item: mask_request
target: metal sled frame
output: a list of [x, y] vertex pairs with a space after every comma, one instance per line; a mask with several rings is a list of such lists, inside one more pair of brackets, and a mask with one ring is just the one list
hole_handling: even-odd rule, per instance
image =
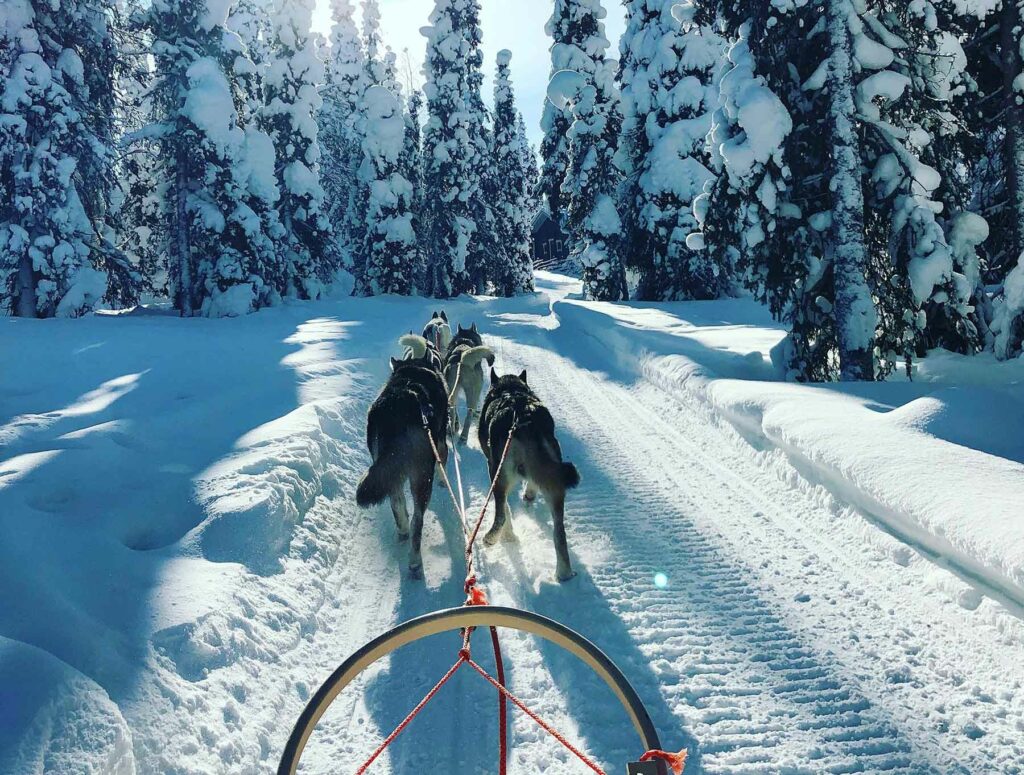
[[591, 642], [571, 629], [538, 614], [502, 606], [471, 606], [438, 611], [406, 622], [370, 642], [346, 660], [319, 689], [304, 709], [286, 745], [278, 770], [278, 775], [295, 775], [301, 756], [317, 724], [341, 692], [360, 674], [377, 661], [406, 645], [433, 635], [467, 628], [500, 627], [528, 633], [543, 638], [580, 658], [609, 686], [624, 708], [641, 739], [645, 750], [656, 750], [662, 748], [657, 731], [636, 691], [612, 660]]

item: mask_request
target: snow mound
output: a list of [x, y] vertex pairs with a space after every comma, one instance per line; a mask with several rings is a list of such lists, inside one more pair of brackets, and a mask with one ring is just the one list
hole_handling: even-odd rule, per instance
[[[781, 449], [810, 483], [822, 486], [924, 554], [979, 583], [986, 592], [1024, 606], [1024, 447], [1019, 434], [1024, 424], [1024, 402], [1010, 384], [1021, 377], [1013, 364], [997, 365], [992, 357], [962, 358], [951, 365], [952, 354], [937, 352], [917, 365], [918, 382], [857, 385], [801, 385], [778, 382], [767, 355], [784, 335], [752, 301], [691, 302], [668, 305], [611, 305], [564, 299], [553, 306], [567, 333], [590, 336], [609, 349], [622, 369], [630, 369], [683, 400], [697, 396], [757, 447]], [[981, 384], [982, 376], [997, 384]]]

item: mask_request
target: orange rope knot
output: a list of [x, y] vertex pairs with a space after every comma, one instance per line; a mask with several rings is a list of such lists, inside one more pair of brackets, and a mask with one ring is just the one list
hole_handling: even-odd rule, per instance
[[666, 762], [671, 768], [675, 775], [682, 775], [688, 756], [688, 751], [684, 749], [678, 753], [674, 753], [658, 750], [649, 751], [642, 756], [640, 761], [645, 762], [657, 759]]
[[465, 604], [468, 606], [486, 606], [490, 604], [483, 588], [474, 585], [470, 586], [467, 581], [467, 599]]

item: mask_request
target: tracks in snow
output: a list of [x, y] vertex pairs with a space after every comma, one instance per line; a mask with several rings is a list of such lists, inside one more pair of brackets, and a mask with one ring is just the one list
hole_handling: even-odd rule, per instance
[[[577, 593], [521, 594], [511, 582], [506, 587], [512, 601], [565, 620], [607, 647], [638, 682], [669, 745], [676, 743], [681, 724], [697, 743], [697, 771], [712, 773], [845, 772], [1019, 772], [1024, 756], [1020, 733], [1024, 710], [1019, 686], [1005, 679], [1018, 674], [1019, 640], [1000, 645], [1000, 634], [928, 587], [929, 567], [903, 567], [865, 538], [873, 529], [852, 513], [779, 471], [782, 461], [760, 457], [701, 408], [678, 403], [651, 385], [626, 386], [583, 369], [544, 348], [505, 342], [501, 349], [516, 360], [502, 364], [505, 371], [527, 367], [532, 382], [558, 418], [567, 455], [583, 469], [584, 485], [570, 499], [570, 536], [580, 567], [587, 568]], [[546, 527], [517, 550], [553, 562]], [[513, 564], [491, 551], [486, 575], [500, 575], [499, 566]], [[667, 589], [656, 589], [651, 579], [660, 570], [671, 578]]]

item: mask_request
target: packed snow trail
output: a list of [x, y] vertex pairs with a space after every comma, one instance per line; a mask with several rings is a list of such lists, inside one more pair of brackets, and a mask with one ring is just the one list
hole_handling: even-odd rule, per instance
[[[668, 747], [690, 747], [689, 772], [737, 775], [822, 772], [1024, 773], [1024, 628], [1019, 618], [888, 534], [795, 470], [783, 453], [751, 444], [700, 400], [651, 385], [610, 350], [602, 332], [559, 320], [550, 303], [573, 286], [549, 280], [538, 296], [511, 300], [462, 300], [444, 304], [453, 322], [478, 322], [502, 373], [527, 369], [530, 383], [552, 410], [567, 459], [579, 465], [584, 481], [567, 499], [567, 526], [577, 579], [557, 584], [547, 507], [511, 500], [516, 541], [480, 550], [478, 574], [492, 601], [535, 610], [575, 628], [607, 651], [635, 684]], [[129, 683], [109, 681], [87, 652], [33, 635], [30, 643], [71, 661], [108, 705], [66, 702], [49, 706], [19, 745], [33, 754], [24, 771], [156, 773], [271, 773], [298, 712], [322, 679], [362, 643], [399, 622], [462, 601], [462, 533], [444, 488], [437, 488], [424, 529], [424, 581], [409, 580], [389, 509], [357, 510], [352, 493], [367, 461], [362, 430], [366, 409], [384, 379], [397, 335], [420, 327], [437, 304], [426, 300], [353, 300], [260, 313], [252, 341], [293, 327], [283, 365], [297, 377], [297, 410], [248, 434], [197, 479], [200, 502], [208, 516], [174, 547], [158, 550], [191, 563], [152, 594], [163, 608], [201, 593], [214, 597], [201, 613], [156, 614], [147, 654]], [[459, 637], [453, 634], [400, 650], [345, 692], [318, 727], [304, 758], [304, 773], [346, 772], [354, 769], [455, 660]], [[641, 753], [635, 734], [608, 690], [577, 659], [533, 638], [503, 636], [511, 689], [614, 773]], [[495, 772], [495, 696], [478, 675], [458, 674], [371, 772]], [[531, 722], [513, 711], [511, 773], [588, 772]], [[484, 499], [488, 475], [473, 435], [463, 459], [471, 514]], [[25, 446], [46, 424], [38, 419], [11, 423]], [[487, 668], [490, 648], [482, 637], [475, 652]], [[13, 505], [20, 482], [0, 492]], [[212, 580], [190, 578], [204, 568]]]

